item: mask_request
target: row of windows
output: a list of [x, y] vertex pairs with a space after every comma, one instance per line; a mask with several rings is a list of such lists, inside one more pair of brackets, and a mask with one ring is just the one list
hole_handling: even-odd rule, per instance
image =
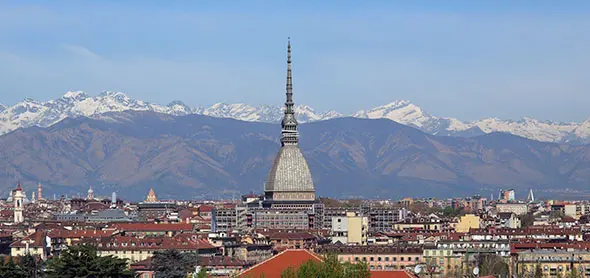
[[[376, 256], [376, 260], [379, 262], [383, 261], [387, 262], [390, 261], [390, 257], [379, 257], [381, 256], [377, 257]], [[405, 261], [405, 259], [407, 258], [407, 260], [406, 261], [410, 262], [412, 261], [412, 257], [403, 257], [399, 257], [399, 261]], [[391, 257], [391, 261], [396, 262], [398, 257]], [[371, 262], [375, 261], [375, 258], [375, 257], [369, 257], [369, 261]], [[415, 257], [414, 260], [415, 261], [417, 262], [420, 261], [420, 257]], [[366, 262], [367, 261], [367, 257], [362, 257], [362, 261]], [[359, 257], [355, 257], [354, 259], [355, 261], [359, 261]]]

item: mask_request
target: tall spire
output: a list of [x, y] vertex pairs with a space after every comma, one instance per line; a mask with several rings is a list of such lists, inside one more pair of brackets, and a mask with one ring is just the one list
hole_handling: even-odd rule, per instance
[[290, 37], [288, 41], [287, 54], [287, 69], [286, 92], [286, 98], [284, 116], [281, 125], [282, 125], [281, 142], [281, 146], [290, 145], [298, 145], [298, 136], [297, 126], [298, 124], [295, 118], [294, 104], [292, 96], [293, 95], [291, 60], [291, 50]]

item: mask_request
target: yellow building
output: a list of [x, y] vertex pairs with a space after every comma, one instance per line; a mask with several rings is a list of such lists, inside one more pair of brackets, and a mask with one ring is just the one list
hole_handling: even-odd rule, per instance
[[332, 242], [340, 242], [344, 244], [351, 244], [366, 245], [368, 241], [368, 217], [361, 216], [357, 216], [355, 212], [347, 212], [346, 216], [336, 217], [332, 217], [332, 227], [331, 231], [332, 235]]
[[20, 240], [13, 242], [10, 246], [10, 255], [14, 257], [20, 256], [24, 256], [28, 254], [39, 257], [44, 260], [47, 258], [46, 240], [45, 233], [38, 231]]
[[449, 223], [440, 219], [440, 218], [432, 216], [428, 216], [430, 217], [425, 217], [409, 218], [399, 222], [393, 224], [393, 230], [399, 230], [397, 231], [408, 230], [415, 230], [438, 231], [443, 231], [449, 229]]
[[355, 244], [366, 245], [368, 238], [367, 234], [368, 232], [368, 218], [361, 216], [357, 216], [353, 213], [347, 213], [348, 223], [348, 236], [347, 240], [350, 245], [350, 243]]
[[444, 277], [455, 276], [463, 272], [462, 268], [462, 258], [464, 257], [459, 254], [454, 254], [452, 249], [423, 249], [423, 259], [427, 269], [424, 270], [431, 274], [430, 277]]
[[590, 277], [590, 252], [583, 250], [563, 250], [559, 249], [553, 250], [536, 250], [530, 250], [519, 252], [516, 258], [516, 269], [514, 272], [522, 276], [534, 273], [537, 266], [540, 266], [544, 278], [545, 277], [565, 277], [573, 271], [572, 266], [577, 273], [578, 277]]
[[470, 229], [478, 229], [480, 228], [481, 220], [479, 216], [472, 214], [467, 214], [463, 216], [462, 216], [457, 224], [456, 223], [455, 230], [456, 232], [460, 232], [462, 233], [469, 232]]

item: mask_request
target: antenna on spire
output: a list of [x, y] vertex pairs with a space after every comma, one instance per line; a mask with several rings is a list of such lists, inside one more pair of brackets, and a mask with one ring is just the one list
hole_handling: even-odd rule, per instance
[[282, 146], [289, 145], [298, 145], [298, 137], [297, 126], [298, 124], [295, 118], [294, 104], [292, 95], [293, 95], [292, 73], [291, 64], [291, 50], [290, 37], [288, 37], [287, 62], [287, 69], [286, 92], [286, 98], [284, 116], [281, 125], [282, 125], [281, 144]]

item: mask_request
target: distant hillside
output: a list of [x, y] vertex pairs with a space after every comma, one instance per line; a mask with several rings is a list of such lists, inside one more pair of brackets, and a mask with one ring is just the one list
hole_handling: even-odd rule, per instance
[[[250, 122], [196, 115], [175, 116], [150, 112], [128, 112], [102, 114], [93, 118], [68, 118], [48, 128], [35, 127], [13, 131], [0, 137], [0, 185], [0, 194], [6, 195], [19, 179], [29, 195], [38, 181], [42, 182], [47, 196], [56, 192], [84, 195], [90, 184], [98, 194], [109, 195], [114, 190], [126, 198], [141, 199], [153, 185], [160, 198], [238, 197], [240, 193], [261, 192], [271, 163], [279, 148], [278, 138], [281, 128], [276, 124]], [[489, 194], [500, 188], [512, 187], [524, 193], [529, 188], [548, 190], [585, 190], [590, 180], [590, 147], [544, 143], [502, 133], [495, 133], [469, 138], [434, 136], [389, 120], [379, 119], [338, 118], [301, 125], [301, 147], [309, 163], [319, 195], [337, 197], [358, 196], [383, 198], [407, 196], [452, 196], [476, 193]]]
[[[96, 96], [90, 96], [80, 91], [69, 91], [59, 98], [43, 102], [28, 98], [11, 106], [0, 105], [0, 135], [17, 129], [35, 126], [48, 127], [66, 118], [79, 116], [92, 117], [103, 113], [129, 111], [149, 111], [178, 116], [194, 114], [256, 122], [277, 123], [283, 117], [282, 104], [270, 105], [252, 106], [242, 103], [216, 103], [208, 107], [200, 106], [192, 108], [180, 101], [173, 101], [166, 106], [155, 104], [132, 98], [120, 92], [104, 92]], [[590, 119], [583, 122], [572, 122], [566, 123], [546, 121], [541, 121], [531, 118], [524, 118], [517, 121], [489, 118], [466, 122], [455, 118], [434, 116], [425, 111], [420, 107], [406, 100], [400, 100], [366, 110], [361, 110], [349, 115], [356, 118], [381, 119], [388, 119], [409, 126], [414, 127], [429, 134], [442, 136], [443, 135], [463, 137], [469, 137], [496, 132], [504, 132], [539, 141], [574, 144], [590, 143]], [[297, 104], [295, 108], [297, 119], [301, 122], [312, 122], [344, 117], [345, 115], [336, 111], [318, 112], [309, 106]]]

